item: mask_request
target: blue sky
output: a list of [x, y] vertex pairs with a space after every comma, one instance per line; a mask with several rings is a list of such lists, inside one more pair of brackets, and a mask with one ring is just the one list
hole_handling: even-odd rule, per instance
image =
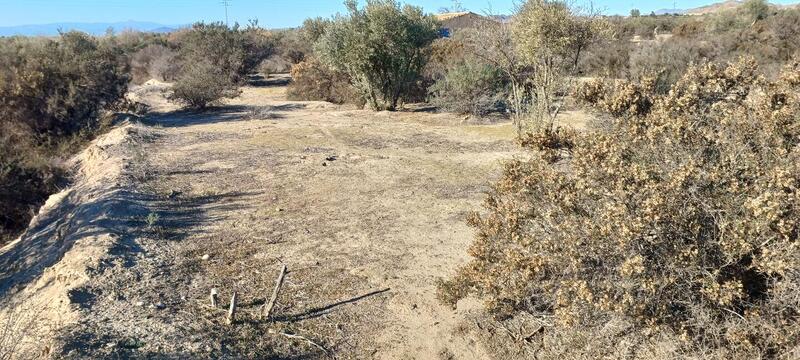
[[[13, 26], [27, 24], [40, 24], [62, 22], [116, 22], [130, 20], [155, 22], [169, 25], [186, 24], [201, 20], [210, 21], [224, 20], [224, 9], [221, 4], [221, 0], [0, 0], [0, 26]], [[301, 24], [304, 18], [318, 16], [329, 16], [343, 10], [342, 0], [231, 0], [230, 19], [244, 24], [249, 19], [257, 18], [264, 27], [292, 27]], [[606, 14], [627, 14], [631, 8], [639, 8], [643, 13], [664, 8], [672, 8], [673, 0], [598, 0], [593, 2], [595, 6], [605, 10]], [[462, 0], [463, 6], [469, 10], [481, 13], [491, 4], [494, 13], [510, 13], [515, 0]], [[404, 2], [424, 7], [426, 11], [435, 12], [442, 7], [452, 5], [452, 0], [407, 0]], [[689, 8], [709, 4], [718, 0], [675, 0], [678, 8]], [[779, 0], [778, 3], [790, 3], [798, 0]]]

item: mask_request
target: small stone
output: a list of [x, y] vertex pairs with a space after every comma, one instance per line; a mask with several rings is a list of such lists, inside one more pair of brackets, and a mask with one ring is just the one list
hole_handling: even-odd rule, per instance
[[164, 304], [160, 302], [155, 304], [155, 308], [159, 310], [162, 310], [166, 308], [165, 304]]
[[323, 162], [322, 165], [324, 167], [328, 166], [327, 162]]
[[285, 211], [284, 210], [283, 208], [276, 208], [276, 211], [281, 212]]
[[135, 304], [135, 306], [140, 307], [144, 306], [145, 303], [142, 301], [137, 301]]
[[205, 254], [202, 256], [202, 260], [206, 261], [210, 259], [210, 255], [209, 254]]

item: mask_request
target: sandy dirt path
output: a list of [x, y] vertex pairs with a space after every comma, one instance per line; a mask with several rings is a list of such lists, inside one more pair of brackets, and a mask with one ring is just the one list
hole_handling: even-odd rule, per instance
[[[480, 305], [467, 302], [457, 310], [441, 305], [435, 297], [437, 279], [448, 276], [466, 259], [473, 232], [465, 223], [467, 212], [478, 209], [491, 180], [497, 177], [503, 161], [518, 155], [510, 123], [474, 124], [453, 115], [409, 112], [377, 113], [318, 102], [287, 102], [283, 86], [245, 87], [241, 96], [220, 109], [200, 114], [176, 111], [153, 90], [142, 97], [163, 113], [146, 119], [150, 134], [129, 160], [130, 171], [138, 180], [132, 201], [149, 209], [128, 222], [137, 226], [114, 248], [114, 257], [95, 270], [75, 301], [82, 320], [69, 327], [59, 347], [61, 357], [128, 357], [293, 358], [472, 359], [492, 358], [464, 323]], [[270, 322], [259, 318], [282, 263], [290, 269]], [[237, 292], [240, 307], [235, 325], [226, 325], [224, 308], [233, 292]], [[216, 288], [224, 305], [209, 307], [209, 291]], [[299, 335], [321, 346], [315, 346], [279, 333]]]

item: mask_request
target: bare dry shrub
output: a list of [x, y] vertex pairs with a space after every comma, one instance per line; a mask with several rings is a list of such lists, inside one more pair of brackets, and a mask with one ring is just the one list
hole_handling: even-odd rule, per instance
[[174, 81], [180, 69], [177, 57], [177, 52], [163, 45], [153, 44], [141, 49], [132, 55], [131, 60], [131, 74], [134, 82], [140, 84], [150, 79], [155, 78], [161, 81]]
[[630, 78], [637, 79], [657, 73], [655, 86], [657, 91], [661, 93], [666, 93], [674, 83], [678, 81], [690, 65], [719, 58], [718, 47], [711, 42], [694, 39], [673, 38], [666, 41], [640, 45], [630, 55]]
[[196, 63], [188, 64], [177, 81], [172, 88], [172, 94], [168, 95], [171, 100], [181, 103], [191, 108], [198, 109], [204, 109], [209, 106], [218, 105], [225, 98], [235, 98], [240, 93], [235, 83], [218, 67], [208, 62], [201, 61]]
[[506, 80], [501, 71], [490, 65], [473, 62], [465, 62], [449, 69], [442, 78], [435, 82], [429, 89], [432, 98], [431, 102], [443, 109], [465, 114], [482, 115], [495, 111], [503, 111], [506, 107]]
[[350, 79], [346, 74], [333, 70], [321, 62], [314, 58], [309, 58], [293, 66], [291, 71], [292, 81], [287, 90], [287, 97], [292, 100], [317, 101], [326, 101], [339, 104], [348, 103], [355, 103], [363, 106], [364, 102], [356, 90], [350, 84]]
[[593, 44], [587, 48], [585, 56], [581, 57], [578, 68], [580, 74], [619, 78], [623, 78], [627, 76], [629, 71], [630, 56], [635, 46], [627, 39], [620, 39]]
[[[800, 342], [800, 190], [800, 62], [793, 62], [774, 83], [757, 76], [757, 66], [750, 60], [724, 66], [705, 64], [690, 67], [667, 95], [657, 96], [649, 113], [623, 112], [608, 133], [578, 134], [568, 163], [555, 165], [538, 159], [511, 161], [485, 201], [485, 213], [472, 215], [468, 222], [477, 229], [477, 237], [469, 251], [473, 259], [440, 287], [441, 299], [452, 304], [471, 293], [484, 298], [489, 309], [500, 317], [526, 312], [553, 319], [548, 333], [558, 333], [565, 344], [619, 321], [631, 325], [619, 338], [633, 342], [639, 352], [659, 349], [659, 339], [668, 339], [673, 357], [726, 358], [742, 359], [791, 357]], [[541, 353], [552, 355], [564, 347], [545, 343]]]
[[267, 77], [269, 74], [284, 73], [291, 72], [292, 64], [276, 54], [262, 61], [258, 68], [259, 73]]

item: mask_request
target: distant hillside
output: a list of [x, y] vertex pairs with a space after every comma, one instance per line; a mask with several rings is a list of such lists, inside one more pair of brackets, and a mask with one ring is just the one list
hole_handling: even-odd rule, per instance
[[[726, 1], [716, 3], [691, 9], [660, 9], [653, 12], [657, 15], [677, 14], [692, 15], [700, 15], [711, 14], [720, 12], [733, 10], [742, 5], [746, 1], [740, 0], [728, 0]], [[779, 9], [787, 9], [800, 7], [800, 4], [790, 4], [786, 5], [776, 4], [770, 4]]]
[[116, 32], [120, 32], [126, 30], [132, 30], [158, 32], [164, 33], [173, 31], [180, 26], [170, 26], [151, 22], [125, 21], [127, 22], [105, 23], [59, 23], [32, 25], [27, 25], [0, 27], [0, 36], [26, 35], [31, 36], [39, 35], [48, 36], [58, 35], [59, 30], [67, 31], [74, 30], [81, 31], [96, 35], [103, 35], [110, 28]]
[[730, 0], [722, 2], [713, 4], [692, 9], [686, 11], [686, 14], [691, 15], [702, 15], [716, 13], [724, 11], [729, 11], [734, 9], [742, 5], [745, 1], [735, 0]]
[[[710, 14], [733, 10], [737, 8], [746, 2], [742, 0], [728, 0], [726, 1], [717, 3], [705, 6], [692, 9], [686, 11], [685, 14], [692, 15], [701, 15]], [[800, 4], [789, 4], [785, 5], [779, 4], [772, 4], [770, 5], [779, 9], [786, 9], [795, 8], [800, 6]]]

